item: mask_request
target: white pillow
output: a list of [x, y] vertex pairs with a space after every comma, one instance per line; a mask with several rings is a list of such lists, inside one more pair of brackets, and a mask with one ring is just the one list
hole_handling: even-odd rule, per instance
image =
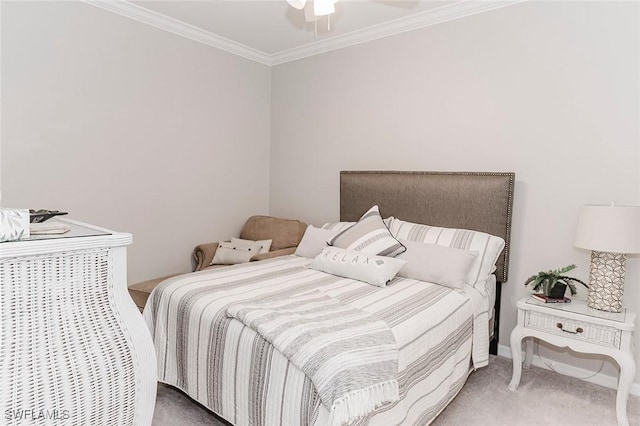
[[393, 237], [380, 215], [378, 206], [374, 205], [352, 226], [342, 231], [334, 237], [326, 241], [329, 245], [350, 250], [354, 250], [369, 254], [394, 257], [406, 250], [398, 240]]
[[253, 247], [253, 243], [260, 243], [260, 249], [259, 254], [268, 253], [272, 244], [273, 239], [261, 240], [255, 241], [236, 238], [231, 238], [231, 243], [238, 247], [249, 247], [247, 248]]
[[296, 255], [307, 258], [313, 258], [320, 254], [323, 249], [327, 247], [327, 240], [338, 234], [338, 230], [333, 230], [318, 228], [309, 225], [306, 230], [299, 244], [296, 249], [295, 254]]
[[240, 245], [229, 242], [220, 242], [215, 252], [211, 265], [230, 265], [249, 262], [252, 257], [259, 254], [261, 245], [257, 242], [254, 242], [252, 246], [241, 244]]
[[396, 257], [407, 262], [398, 273], [398, 276], [413, 279], [434, 283], [457, 289], [463, 289], [466, 277], [472, 265], [478, 256], [478, 251], [471, 251], [431, 244], [412, 241], [401, 239], [400, 242], [408, 249]]
[[478, 283], [484, 283], [495, 269], [495, 265], [500, 254], [506, 245], [503, 239], [483, 232], [461, 229], [437, 227], [407, 222], [394, 218], [389, 227], [392, 234], [395, 238], [400, 239], [433, 244], [470, 251], [478, 251], [478, 256], [471, 266], [465, 280], [467, 284], [474, 286]]
[[360, 251], [347, 250], [335, 247], [327, 247], [317, 256], [314, 259], [310, 266], [313, 269], [344, 277], [362, 281], [380, 287], [385, 287], [389, 281], [393, 279], [406, 262], [395, 258], [366, 254]]

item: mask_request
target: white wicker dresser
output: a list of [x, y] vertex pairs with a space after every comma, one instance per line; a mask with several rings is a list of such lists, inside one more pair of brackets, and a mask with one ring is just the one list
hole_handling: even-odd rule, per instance
[[133, 240], [130, 234], [115, 232], [69, 220], [56, 219], [71, 226], [71, 232], [55, 236], [33, 236], [28, 240], [0, 243], [0, 424], [17, 425], [150, 425], [155, 404], [156, 386], [156, 357], [151, 337], [138, 309], [127, 293], [126, 264], [126, 247]]

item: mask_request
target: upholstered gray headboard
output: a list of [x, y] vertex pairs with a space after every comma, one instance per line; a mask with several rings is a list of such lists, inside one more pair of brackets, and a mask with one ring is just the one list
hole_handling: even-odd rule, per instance
[[373, 205], [377, 204], [383, 217], [393, 216], [403, 220], [435, 226], [476, 230], [502, 237], [507, 244], [497, 263], [496, 276], [498, 282], [507, 282], [508, 274], [511, 222], [515, 173], [473, 172], [412, 172], [390, 171], [342, 171], [340, 175], [340, 217], [342, 221], [355, 221]]

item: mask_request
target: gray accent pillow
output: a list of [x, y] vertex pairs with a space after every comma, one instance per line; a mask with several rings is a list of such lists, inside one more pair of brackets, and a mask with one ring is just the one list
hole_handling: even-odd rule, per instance
[[485, 282], [493, 272], [498, 258], [505, 246], [505, 242], [502, 238], [478, 231], [452, 228], [445, 228], [407, 222], [394, 218], [389, 227], [393, 236], [401, 240], [409, 240], [423, 243], [427, 243], [470, 251], [477, 251], [478, 255], [471, 267], [466, 278], [467, 283], [474, 286]]
[[398, 273], [398, 276], [428, 282], [434, 283], [453, 288], [462, 289], [465, 285], [468, 272], [478, 256], [478, 252], [406, 240], [400, 239], [401, 243], [408, 249], [396, 257], [407, 262]]
[[317, 256], [314, 259], [310, 266], [310, 268], [336, 275], [361, 281], [380, 287], [385, 287], [389, 281], [393, 279], [401, 268], [405, 265], [405, 261], [400, 259], [383, 256], [370, 255], [359, 251], [347, 250], [335, 247], [327, 247]]
[[295, 254], [299, 256], [312, 259], [321, 253], [323, 249], [327, 247], [327, 240], [338, 234], [337, 230], [317, 228], [310, 225], [307, 228], [303, 237], [296, 249]]
[[407, 250], [399, 241], [394, 238], [381, 217], [377, 204], [370, 209], [352, 226], [342, 231], [337, 235], [327, 241], [328, 245], [345, 249], [359, 251], [369, 254], [393, 257]]

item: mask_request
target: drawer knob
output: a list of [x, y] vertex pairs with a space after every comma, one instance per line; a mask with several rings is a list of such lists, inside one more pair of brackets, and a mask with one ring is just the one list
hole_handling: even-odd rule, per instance
[[561, 323], [557, 323], [556, 325], [561, 331], [572, 334], [578, 334], [583, 332], [583, 329], [580, 327], [576, 328], [576, 330], [574, 331], [567, 330], [563, 328], [563, 324]]

